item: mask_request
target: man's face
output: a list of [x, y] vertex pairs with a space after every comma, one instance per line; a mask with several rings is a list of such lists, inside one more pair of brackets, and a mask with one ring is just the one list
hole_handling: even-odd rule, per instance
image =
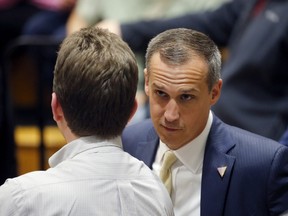
[[213, 88], [209, 93], [206, 79], [208, 68], [207, 64], [199, 57], [195, 56], [187, 63], [180, 66], [174, 66], [168, 65], [161, 61], [159, 53], [157, 53], [152, 56], [150, 64], [149, 71], [145, 71], [145, 93], [149, 96], [151, 117], [155, 128], [161, 140], [171, 149], [178, 149], [192, 140], [200, 134], [204, 128], [207, 122], [210, 108], [219, 98], [222, 81], [221, 80]]

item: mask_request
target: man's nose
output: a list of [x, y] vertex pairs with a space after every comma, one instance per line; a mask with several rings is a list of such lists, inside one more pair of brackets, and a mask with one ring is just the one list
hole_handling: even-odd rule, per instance
[[179, 116], [179, 111], [177, 102], [175, 100], [171, 100], [167, 103], [166, 108], [164, 115], [165, 119], [169, 122], [174, 122], [172, 121], [178, 120]]

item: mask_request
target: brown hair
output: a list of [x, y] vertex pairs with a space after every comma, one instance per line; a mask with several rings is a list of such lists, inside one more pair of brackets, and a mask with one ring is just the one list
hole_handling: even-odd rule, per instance
[[54, 72], [53, 90], [56, 94], [60, 104], [61, 104], [65, 118], [69, 127], [73, 133], [79, 136], [86, 136], [95, 135], [104, 138], [111, 138], [120, 135], [127, 123], [133, 108], [138, 80], [138, 69], [134, 54], [125, 42], [118, 36], [103, 29], [92, 27], [81, 29], [81, 30], [67, 37], [63, 42], [59, 50]]

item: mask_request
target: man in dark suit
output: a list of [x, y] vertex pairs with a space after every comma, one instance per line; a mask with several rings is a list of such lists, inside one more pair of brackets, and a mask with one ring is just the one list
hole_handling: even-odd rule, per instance
[[213, 12], [208, 12], [184, 15], [176, 18], [170, 19], [146, 21], [124, 24], [114, 26], [113, 22], [109, 22], [106, 26], [119, 33], [122, 37], [135, 51], [145, 49], [149, 40], [157, 34], [167, 29], [178, 28], [182, 27], [197, 30], [206, 34], [220, 47], [225, 47], [229, 51], [221, 72], [223, 81], [222, 95], [219, 101], [212, 109], [224, 122], [278, 141], [288, 124], [288, 87], [287, 83], [288, 53], [288, 0], [233, 0], [223, 5]]
[[143, 161], [161, 177], [163, 161], [167, 152], [174, 153], [176, 160], [167, 172], [171, 175], [172, 186], [171, 197], [174, 207], [175, 215], [210, 216], [240, 216], [257, 215], [265, 216], [288, 215], [288, 148], [274, 141], [241, 129], [225, 124], [210, 110], [220, 97], [222, 82], [220, 77], [221, 57], [219, 50], [213, 41], [204, 34], [197, 31], [180, 28], [165, 31], [150, 41], [146, 54], [145, 85], [145, 91], [149, 98], [151, 119], [138, 124], [134, 124], [126, 128], [122, 137], [124, 149], [132, 155]]

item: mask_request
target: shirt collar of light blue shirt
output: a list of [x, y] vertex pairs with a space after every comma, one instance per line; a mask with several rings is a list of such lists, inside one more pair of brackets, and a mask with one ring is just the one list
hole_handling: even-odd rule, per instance
[[122, 149], [122, 144], [121, 137], [119, 136], [113, 139], [106, 140], [98, 138], [99, 137], [93, 136], [87, 136], [85, 137], [81, 137], [68, 143], [59, 150], [49, 158], [49, 163], [50, 167], [54, 167], [65, 160], [72, 158], [79, 154], [88, 150], [98, 148], [111, 146], [113, 147], [117, 147]]

